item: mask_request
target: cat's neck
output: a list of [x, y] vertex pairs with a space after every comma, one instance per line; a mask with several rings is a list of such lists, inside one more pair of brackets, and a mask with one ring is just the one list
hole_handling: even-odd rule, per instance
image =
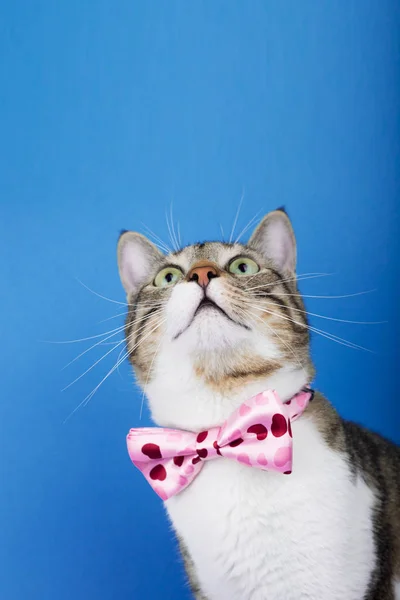
[[188, 357], [182, 358], [177, 369], [176, 358], [164, 356], [163, 362], [158, 364], [155, 376], [145, 389], [149, 400], [152, 416], [157, 425], [194, 431], [198, 431], [222, 424], [237, 407], [243, 402], [254, 395], [267, 389], [273, 389], [277, 391], [281, 399], [285, 401], [289, 399], [309, 383], [307, 371], [297, 365], [287, 365], [268, 377], [255, 379], [242, 385], [238, 382], [236, 386], [226, 390], [211, 386], [196, 374]]

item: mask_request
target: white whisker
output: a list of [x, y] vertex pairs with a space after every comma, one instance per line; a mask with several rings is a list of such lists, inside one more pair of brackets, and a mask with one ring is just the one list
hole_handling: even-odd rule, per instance
[[90, 394], [85, 399], [87, 404], [101, 385], [107, 378], [121, 363], [149, 337], [154, 331], [164, 323], [166, 319], [163, 319], [144, 336], [142, 337], [140, 341], [127, 351], [124, 355], [108, 373]]
[[[284, 279], [280, 279], [275, 281], [268, 284], [261, 284], [256, 286], [250, 287], [245, 287], [246, 291], [252, 291], [258, 289], [263, 289], [274, 286], [284, 283], [295, 281], [299, 281], [321, 277], [330, 276], [334, 275], [331, 273], [310, 273], [306, 274], [297, 276], [299, 277], [295, 277]], [[254, 274], [258, 276], [258, 273]]]
[[162, 251], [167, 253], [168, 255], [172, 252], [171, 248], [152, 230], [146, 225], [142, 222], [142, 226], [146, 229], [148, 235], [152, 237], [157, 242], [156, 244]]
[[117, 344], [107, 352], [103, 355], [93, 364], [85, 371], [70, 383], [61, 390], [61, 391], [65, 391], [89, 372], [103, 360], [120, 345], [125, 342], [125, 338]]
[[[82, 406], [86, 406], [93, 397], [97, 391], [104, 382], [119, 366], [129, 355], [132, 351], [138, 347], [147, 337], [161, 325], [165, 322], [166, 319], [163, 319], [149, 332], [141, 339], [139, 343], [125, 353], [108, 372], [104, 378], [100, 382], [80, 403], [65, 420], [64, 425], [74, 413]], [[126, 340], [122, 340], [121, 344], [123, 342]]]
[[178, 244], [180, 248], [182, 247], [181, 234], [180, 228], [180, 224], [178, 220], [177, 225], [177, 230]]
[[310, 326], [308, 326], [308, 329], [326, 338], [353, 349], [363, 350], [370, 353], [375, 354], [375, 351], [370, 349], [354, 343], [329, 332]]
[[172, 246], [175, 251], [179, 250], [179, 248], [177, 246], [176, 241], [174, 238], [174, 237], [171, 224], [170, 224], [168, 212], [166, 211], [165, 215], [166, 217], [166, 221], [169, 234], [169, 236]]
[[176, 249], [179, 249], [179, 242], [178, 242], [175, 230], [173, 215], [173, 204], [171, 200], [170, 211], [170, 220], [172, 231]]
[[124, 302], [117, 301], [109, 298], [96, 292], [89, 287], [85, 284], [78, 278], [76, 277], [75, 279], [85, 288], [89, 291], [95, 295], [100, 298], [116, 304], [122, 305], [126, 305], [126, 303]]
[[243, 191], [240, 199], [238, 207], [233, 224], [230, 237], [229, 238], [229, 243], [232, 243], [232, 241], [239, 216], [241, 208], [244, 198], [244, 191]]
[[234, 244], [238, 243], [241, 238], [248, 230], [256, 220], [259, 216], [261, 211], [260, 209], [257, 213], [242, 230], [239, 234], [235, 240]]
[[314, 295], [298, 294], [280, 293], [280, 296], [297, 296], [302, 295], [300, 296], [304, 298], [325, 299], [341, 299], [359, 296], [375, 292], [377, 291], [376, 289], [372, 289], [372, 290], [363, 291], [355, 293], [342, 295]]
[[[118, 334], [120, 330], [104, 338], [87, 349], [82, 352], [72, 360], [63, 367], [63, 370], [69, 366], [85, 354], [90, 351], [94, 348], [100, 345], [103, 345], [104, 342], [110, 338]], [[132, 322], [134, 327], [140, 323], [147, 318], [147, 315], [144, 315]], [[136, 335], [146, 327], [147, 323], [145, 324], [138, 328], [139, 329], [134, 329], [133, 334]], [[160, 309], [156, 310], [158, 311], [154, 311], [153, 315], [161, 314], [162, 310]], [[125, 328], [125, 324], [122, 328], [123, 329]], [[72, 385], [73, 381], [70, 385]]]
[[[152, 301], [154, 302], [148, 301], [150, 302], [141, 302], [140, 305], [141, 308], [154, 308], [158, 306], [161, 307], [164, 303], [161, 301]], [[128, 313], [126, 310], [125, 312], [119, 313], [115, 315], [102, 320], [98, 322], [100, 324], [119, 317], [123, 316], [127, 317]]]
[[[312, 316], [332, 321], [350, 324], [371, 325], [385, 324], [388, 321], [356, 321], [337, 318], [323, 315], [307, 311], [290, 306], [290, 310]], [[269, 303], [273, 303], [276, 307], [278, 305], [272, 300], [268, 300], [266, 297], [265, 301]]]
[[286, 317], [278, 313], [262, 308], [259, 306], [249, 305], [254, 308], [266, 313], [272, 315], [276, 317], [293, 323], [305, 328], [331, 340], [354, 349], [358, 349], [373, 353], [374, 351], [354, 343], [329, 332], [324, 331], [312, 326], [308, 325], [308, 326], [291, 318]]
[[126, 312], [116, 314], [116, 315], [109, 317], [98, 322], [98, 324], [100, 324], [116, 318], [123, 316], [127, 316], [128, 313], [125, 311]]
[[83, 404], [85, 406], [88, 404], [95, 394], [100, 387], [106, 380], [115, 370], [119, 368], [119, 367], [129, 355], [129, 352], [126, 352], [116, 363], [108, 372], [100, 382], [86, 397], [82, 402], [81, 405]]
[[94, 339], [98, 338], [113, 332], [118, 332], [124, 329], [125, 325], [122, 325], [112, 330], [99, 334], [78, 339], [71, 340], [57, 341], [52, 341], [46, 340], [42, 341], [45, 343], [56, 344], [66, 344], [77, 343]]
[[120, 361], [121, 355], [124, 351], [124, 348], [122, 348], [122, 349], [119, 353], [117, 359], [117, 363], [119, 363], [117, 369], [117, 371], [121, 379], [122, 379], [122, 377], [120, 373], [119, 368], [121, 364], [119, 361]]
[[113, 337], [119, 333], [120, 332], [117, 332], [112, 334], [101, 340], [79, 354], [73, 359], [64, 366], [62, 370], [64, 370], [69, 366], [72, 364], [81, 357], [96, 347], [100, 345], [103, 345], [109, 338]]
[[107, 374], [94, 390], [80, 402], [64, 421], [63, 424], [65, 424], [82, 406], [86, 406], [87, 402], [92, 398], [94, 394], [100, 386], [112, 373], [123, 361], [127, 357], [129, 353], [127, 351], [124, 355], [114, 366]]

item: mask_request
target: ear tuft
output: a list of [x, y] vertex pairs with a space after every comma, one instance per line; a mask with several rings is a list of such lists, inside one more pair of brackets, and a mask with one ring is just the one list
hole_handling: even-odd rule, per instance
[[163, 255], [154, 244], [141, 234], [130, 231], [123, 231], [119, 238], [117, 250], [119, 271], [121, 280], [127, 294], [128, 295], [137, 293], [142, 285], [146, 283], [158, 269], [158, 266], [163, 257]]
[[296, 268], [296, 242], [292, 226], [285, 210], [278, 209], [268, 214], [267, 214], [255, 230], [249, 241], [249, 246], [253, 247], [258, 251], [266, 258], [272, 261], [279, 271], [294, 273]]
[[278, 211], [282, 212], [288, 216], [288, 213], [285, 207], [286, 206], [283, 206], [279, 207], [275, 210]]

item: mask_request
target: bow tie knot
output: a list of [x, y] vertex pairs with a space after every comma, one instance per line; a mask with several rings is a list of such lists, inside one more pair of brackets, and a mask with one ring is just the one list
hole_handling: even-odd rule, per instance
[[165, 500], [187, 487], [202, 469], [204, 462], [219, 457], [232, 459], [243, 464], [265, 470], [274, 470], [288, 475], [292, 471], [292, 440], [291, 421], [295, 420], [305, 409], [314, 394], [311, 390], [305, 389], [284, 405], [275, 391], [269, 390], [255, 396], [241, 405], [227, 420], [221, 427], [214, 427], [199, 433], [161, 428], [151, 428], [131, 429], [127, 437], [128, 452], [133, 463], [141, 471], [158, 495]]

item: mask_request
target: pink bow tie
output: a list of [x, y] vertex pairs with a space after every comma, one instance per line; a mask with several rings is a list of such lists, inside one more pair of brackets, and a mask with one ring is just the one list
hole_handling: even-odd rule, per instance
[[215, 427], [197, 434], [192, 432], [161, 428], [147, 428], [131, 429], [127, 437], [128, 452], [133, 463], [143, 474], [154, 490], [164, 501], [185, 489], [199, 473], [205, 461], [220, 457], [229, 458], [249, 466], [290, 474], [292, 469], [292, 439], [291, 422], [301, 415], [314, 395], [307, 387], [286, 403], [282, 403], [275, 391], [269, 390], [255, 396], [241, 405], [227, 420], [221, 427]]

